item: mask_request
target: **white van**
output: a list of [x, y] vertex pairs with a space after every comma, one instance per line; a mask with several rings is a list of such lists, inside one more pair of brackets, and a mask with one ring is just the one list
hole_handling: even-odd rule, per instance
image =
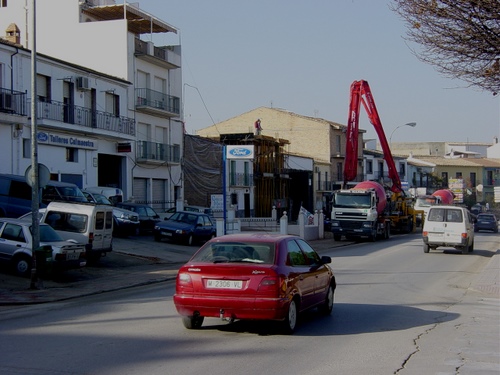
[[98, 261], [102, 255], [113, 250], [112, 249], [113, 215], [113, 210], [112, 206], [102, 205], [97, 205], [89, 203], [79, 203], [51, 202], [44, 211], [42, 216], [41, 221], [50, 225], [66, 240], [71, 239], [75, 240], [86, 245], [86, 250], [87, 260], [92, 261]]
[[439, 247], [452, 247], [458, 250], [462, 250], [463, 255], [473, 251], [474, 243], [474, 224], [472, 216], [466, 208], [458, 206], [448, 205], [441, 205], [430, 208], [423, 227], [423, 239], [424, 243], [423, 250], [426, 253]]

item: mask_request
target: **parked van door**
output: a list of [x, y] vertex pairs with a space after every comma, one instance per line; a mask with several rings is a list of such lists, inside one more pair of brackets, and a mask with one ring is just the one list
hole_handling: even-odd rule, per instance
[[50, 202], [40, 221], [50, 225], [65, 239], [73, 239], [86, 245], [87, 259], [90, 261], [99, 259], [104, 253], [112, 251], [113, 211], [112, 206], [100, 205], [96, 205], [89, 203], [81, 203]]

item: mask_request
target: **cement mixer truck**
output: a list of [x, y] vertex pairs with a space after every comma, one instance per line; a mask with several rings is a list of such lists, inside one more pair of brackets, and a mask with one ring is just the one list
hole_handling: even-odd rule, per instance
[[[346, 130], [346, 153], [344, 167], [344, 188], [333, 193], [332, 197], [331, 224], [334, 240], [339, 241], [343, 235], [347, 238], [366, 237], [373, 241], [382, 238], [389, 239], [392, 230], [405, 233], [411, 232], [416, 225], [416, 213], [413, 206], [413, 199], [405, 194], [377, 111], [368, 83], [364, 81], [356, 81], [351, 85], [350, 94], [350, 104], [347, 129]], [[354, 180], [357, 176], [358, 156], [359, 112], [362, 103], [373, 126], [378, 135], [392, 184], [387, 192], [382, 185], [374, 181], [366, 181], [358, 183], [352, 189], [347, 189], [347, 183]]]
[[420, 210], [423, 211], [423, 214], [417, 216], [417, 225], [424, 221], [428, 213], [431, 206], [439, 204], [443, 204], [448, 205], [453, 204], [455, 196], [451, 190], [445, 189], [441, 189], [436, 191], [430, 195], [421, 195], [417, 196], [414, 206], [416, 210]]
[[333, 235], [335, 241], [340, 241], [343, 235], [348, 239], [362, 237], [366, 237], [374, 241], [378, 238], [389, 238], [391, 227], [385, 190], [382, 185], [372, 181], [365, 181], [356, 185], [351, 189], [339, 190], [334, 193], [332, 199], [332, 215], [331, 228]]

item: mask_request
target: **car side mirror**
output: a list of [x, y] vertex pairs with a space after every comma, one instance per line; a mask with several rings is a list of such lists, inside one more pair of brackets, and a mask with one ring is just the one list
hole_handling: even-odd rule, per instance
[[329, 264], [333, 261], [331, 261], [331, 257], [329, 256], [322, 256], [321, 258], [321, 262], [324, 264]]

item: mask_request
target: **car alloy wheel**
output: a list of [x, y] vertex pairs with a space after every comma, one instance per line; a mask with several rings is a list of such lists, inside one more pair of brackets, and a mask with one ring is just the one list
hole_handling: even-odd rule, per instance
[[284, 322], [283, 321], [284, 327], [284, 333], [287, 334], [293, 334], [295, 330], [297, 324], [298, 318], [298, 313], [297, 304], [295, 299], [292, 299], [289, 306], [287, 315]]

